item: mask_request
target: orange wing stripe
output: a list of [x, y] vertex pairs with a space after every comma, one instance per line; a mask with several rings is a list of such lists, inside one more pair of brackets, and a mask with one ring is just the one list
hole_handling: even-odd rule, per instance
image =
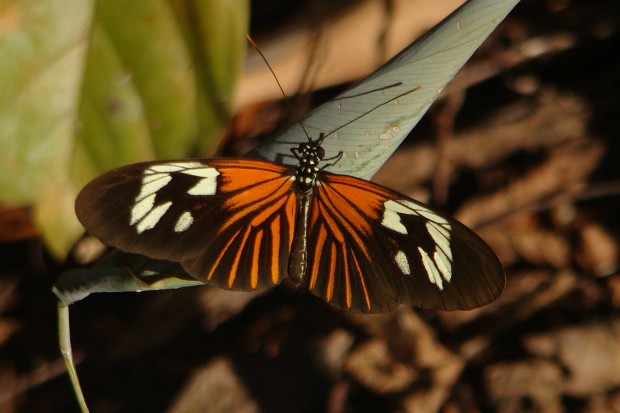
[[280, 209], [282, 205], [286, 203], [288, 197], [281, 197], [278, 201], [259, 210], [260, 211], [252, 220], [250, 224], [255, 227], [259, 226], [264, 223], [267, 219], [273, 215]]
[[330, 259], [329, 277], [326, 294], [326, 298], [328, 302], [332, 300], [333, 296], [334, 287], [335, 279], [335, 270], [337, 257], [336, 246], [333, 242], [331, 244], [329, 260]]
[[255, 205], [258, 201], [262, 203], [283, 195], [291, 189], [293, 182], [289, 177], [278, 176], [278, 178], [267, 181], [263, 181], [250, 187], [243, 187], [244, 190], [234, 194], [229, 197], [224, 204], [225, 207], [232, 209], [240, 209], [251, 205]]
[[326, 182], [330, 187], [335, 189], [339, 192], [348, 192], [354, 194], [353, 196], [361, 197], [365, 200], [372, 196], [373, 202], [381, 202], [381, 200], [394, 198], [394, 192], [371, 182], [345, 175], [327, 174], [322, 177], [322, 181]]
[[343, 258], [343, 273], [345, 284], [345, 300], [347, 309], [350, 309], [352, 305], [352, 299], [349, 268], [349, 263], [345, 244], [341, 244], [341, 255]]
[[290, 253], [294, 236], [294, 230], [296, 219], [297, 201], [297, 197], [289, 197], [288, 204], [285, 209], [286, 218], [288, 225], [289, 234], [288, 235], [289, 241], [288, 250]]
[[[365, 194], [354, 192], [350, 193], [346, 193], [346, 197], [343, 196], [343, 193], [334, 188], [329, 187], [325, 192], [327, 198], [331, 204], [332, 211], [337, 211], [342, 218], [342, 211], [347, 211], [354, 215], [355, 218], [361, 218], [361, 214], [359, 214], [355, 208], [365, 207], [368, 201], [369, 202], [375, 205], [379, 205], [379, 203], [372, 193], [370, 194]], [[371, 228], [369, 223], [369, 219], [353, 219], [348, 222], [356, 227], [361, 232], [367, 235], [371, 233]], [[378, 219], [377, 209], [370, 211], [360, 209], [362, 213], [371, 219], [376, 220]], [[350, 200], [362, 199], [365, 202], [360, 202], [353, 205]]]
[[344, 241], [344, 236], [335, 222], [330, 212], [331, 212], [323, 203], [315, 203], [315, 208], [317, 204], [319, 205], [321, 215], [330, 229], [335, 238], [338, 242], [343, 243]]
[[[253, 187], [262, 185], [263, 183], [273, 181], [283, 177], [283, 175], [289, 168], [285, 166], [257, 160], [237, 160], [220, 159], [212, 162], [207, 162], [207, 164], [214, 166], [222, 175], [217, 188], [218, 193], [229, 193], [244, 190]], [[248, 171], [241, 171], [244, 169], [248, 169]]]
[[207, 276], [207, 281], [211, 280], [214, 274], [216, 269], [219, 265], [224, 255], [228, 250], [230, 246], [237, 237], [241, 231], [237, 231], [233, 236], [231, 236], [229, 240], [225, 246], [220, 251], [209, 272]]
[[327, 235], [324, 225], [321, 225], [317, 236], [315, 240], [315, 245], [314, 258], [312, 262], [312, 270], [309, 282], [309, 288], [311, 291], [315, 287], [318, 276], [318, 271], [320, 266], [320, 262], [322, 251], [323, 251]]
[[256, 235], [254, 242], [254, 246], [252, 256], [252, 261], [250, 277], [251, 286], [254, 290], [258, 285], [259, 267], [260, 250], [263, 234], [263, 230], [259, 230]]
[[[352, 211], [352, 206], [348, 202], [346, 207], [336, 207], [332, 201], [332, 192], [323, 186], [323, 190], [320, 203], [321, 207], [321, 212], [323, 217], [329, 225], [331, 231], [339, 242], [344, 242], [344, 236], [339, 226], [334, 219], [334, 217], [338, 219], [339, 224], [344, 228], [348, 235], [352, 237], [357, 246], [362, 250], [368, 259], [370, 259], [369, 253], [362, 238], [359, 236], [358, 227], [353, 228], [347, 219], [342, 215], [340, 211]], [[359, 221], [366, 218], [356, 214], [352, 219]]]
[[292, 189], [292, 181], [287, 177], [280, 176], [279, 179], [268, 182], [265, 182], [253, 187], [251, 191], [242, 191], [237, 194], [230, 196], [222, 206], [232, 212], [227, 222], [224, 223], [219, 230], [220, 234], [235, 223], [241, 220], [255, 211], [261, 210], [268, 204], [274, 200], [284, 196]]
[[279, 278], [279, 263], [280, 245], [281, 241], [280, 237], [281, 229], [280, 215], [276, 215], [270, 225], [271, 239], [271, 279], [274, 285], [278, 282]]
[[234, 261], [230, 269], [230, 273], [228, 283], [228, 288], [232, 288], [233, 285], [237, 276], [238, 269], [240, 260], [245, 247], [246, 243], [251, 231], [251, 227], [249, 225], [245, 230], [241, 244], [237, 250]]
[[369, 311], [371, 308], [371, 300], [367, 289], [362, 271], [356, 256], [354, 252], [352, 255], [354, 264], [358, 272], [360, 281], [362, 288], [367, 308]]

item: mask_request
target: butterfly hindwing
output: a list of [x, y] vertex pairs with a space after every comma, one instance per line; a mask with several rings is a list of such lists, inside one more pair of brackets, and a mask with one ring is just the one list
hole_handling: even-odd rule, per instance
[[[333, 187], [327, 181], [336, 175], [324, 175], [317, 187], [312, 203], [308, 237], [313, 241], [308, 244], [309, 267], [308, 276], [308, 288], [326, 301], [345, 309], [369, 312], [387, 311], [395, 306], [397, 302], [393, 295], [394, 283], [403, 282], [396, 279], [390, 278], [387, 273], [383, 273], [385, 257], [376, 253], [377, 247], [372, 220], [379, 219], [378, 210], [384, 194], [369, 193], [354, 186], [347, 185], [344, 193]], [[366, 211], [359, 210], [359, 206], [366, 207]]]
[[247, 290], [278, 283], [281, 279], [281, 269], [287, 265], [296, 206], [288, 168], [265, 161], [237, 159], [216, 159], [212, 160], [185, 160], [134, 164], [111, 171], [95, 179], [81, 191], [76, 202], [76, 213], [80, 221], [89, 232], [107, 244], [129, 252], [142, 254], [152, 258], [179, 261], [190, 274], [201, 280], [224, 288]]
[[309, 236], [313, 241], [307, 250], [310, 258], [309, 287], [313, 293], [344, 309], [368, 312], [379, 312], [389, 310], [399, 303], [450, 310], [475, 308], [488, 303], [502, 292], [505, 280], [501, 265], [486, 243], [463, 225], [405, 196], [370, 182], [347, 176], [324, 173], [321, 177], [315, 195]]

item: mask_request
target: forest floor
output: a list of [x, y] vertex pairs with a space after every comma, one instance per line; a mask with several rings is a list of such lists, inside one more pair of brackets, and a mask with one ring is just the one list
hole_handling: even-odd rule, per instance
[[[303, 291], [283, 285], [260, 293], [232, 292], [206, 287], [152, 293], [96, 294], [71, 307], [73, 340], [84, 390], [92, 412], [271, 412], [523, 412], [620, 412], [620, 6], [617, 1], [526, 0], [519, 4], [469, 62], [405, 142], [375, 177], [375, 181], [443, 209], [475, 230], [494, 249], [507, 273], [507, 287], [497, 300], [482, 308], [465, 312], [444, 312], [401, 307], [388, 314], [364, 315], [343, 313]], [[56, 343], [56, 303], [50, 289], [60, 272], [74, 265], [50, 260], [23, 210], [1, 210], [3, 216], [18, 222], [19, 241], [0, 243], [0, 413], [46, 413], [78, 411]], [[269, 102], [254, 105], [236, 117], [224, 149], [225, 155], [238, 155], [268, 129], [263, 119], [282, 119], [286, 104]], [[267, 23], [254, 21], [264, 31]]]

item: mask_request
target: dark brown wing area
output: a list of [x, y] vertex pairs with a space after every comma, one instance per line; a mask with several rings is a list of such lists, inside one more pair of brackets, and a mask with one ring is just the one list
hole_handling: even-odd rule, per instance
[[240, 159], [217, 159], [213, 160], [186, 160], [144, 163], [131, 165], [108, 172], [89, 183], [80, 193], [76, 201], [76, 213], [80, 221], [89, 232], [107, 244], [128, 252], [138, 253], [152, 258], [179, 261], [190, 274], [201, 280], [224, 288], [246, 290], [278, 283], [287, 265], [296, 208], [289, 168], [263, 161]]
[[419, 307], [452, 310], [472, 309], [488, 303], [498, 296], [504, 288], [505, 278], [502, 267], [492, 250], [474, 233], [463, 225], [405, 196], [373, 183], [348, 176], [323, 174], [313, 201], [310, 223], [309, 262], [310, 268], [308, 282], [310, 290], [327, 301], [346, 310], [369, 312], [387, 311], [401, 302]]

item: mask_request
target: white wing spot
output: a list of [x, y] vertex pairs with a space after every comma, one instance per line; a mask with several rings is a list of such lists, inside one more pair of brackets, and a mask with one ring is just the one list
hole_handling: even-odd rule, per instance
[[434, 252], [433, 258], [437, 268], [439, 269], [444, 279], [448, 282], [450, 282], [452, 274], [451, 271], [451, 263], [446, 256], [442, 251], [439, 250]]
[[193, 223], [194, 219], [190, 212], [186, 211], [180, 216], [175, 225], [174, 230], [174, 231], [178, 233], [186, 231]]
[[[152, 165], [144, 171], [140, 191], [134, 200], [134, 204], [130, 213], [130, 226], [136, 225], [136, 230], [140, 234], [149, 229], [154, 228], [172, 204], [171, 200], [156, 206], [155, 202], [157, 193], [171, 182], [173, 173], [180, 173], [201, 178], [194, 186], [186, 192], [190, 195], [211, 195], [215, 194], [217, 187], [216, 177], [220, 174], [215, 168], [205, 166], [203, 163], [195, 161], [181, 161], [169, 163]], [[193, 222], [193, 218], [189, 212], [185, 212], [177, 221], [174, 228], [175, 232], [182, 232], [188, 229]]]
[[[154, 194], [162, 188], [166, 186], [173, 178], [169, 175], [166, 174], [161, 176], [157, 175], [148, 175], [143, 178], [142, 185], [140, 192], [136, 198], [136, 203], [146, 197]], [[152, 179], [155, 177], [156, 179]]]
[[144, 176], [142, 180], [142, 184], [144, 185], [157, 180], [161, 179], [162, 176], [167, 176], [167, 174], [165, 174], [155, 173], [150, 170], [145, 170], [144, 172]]
[[430, 282], [436, 285], [441, 290], [443, 290], [443, 280], [440, 275], [437, 267], [435, 263], [424, 250], [420, 247], [417, 248], [420, 253], [422, 258], [422, 262], [424, 267], [426, 271]]
[[449, 237], [449, 233], [441, 226], [432, 222], [426, 222], [426, 228], [433, 240], [438, 246], [440, 250], [445, 251], [449, 256], [450, 260], [452, 259], [451, 252]]
[[190, 169], [186, 169], [181, 171], [180, 172], [184, 174], [198, 177], [207, 178], [211, 178], [219, 175], [219, 173], [215, 168], [209, 167], [205, 167], [201, 163], [201, 167], [197, 168]]
[[135, 203], [131, 210], [130, 225], [134, 225], [135, 223], [139, 221], [151, 211], [154, 205], [156, 194], [152, 194], [147, 196]]
[[406, 214], [411, 215], [415, 213], [415, 212], [403, 206], [399, 201], [389, 200], [384, 203], [384, 208], [385, 208], [381, 224], [385, 227], [392, 230], [404, 235], [408, 234], [406, 227], [402, 223], [400, 218], [400, 214]]
[[386, 210], [384, 211], [382, 220], [381, 224], [385, 227], [401, 234], [405, 235], [407, 234], [407, 230], [400, 220], [400, 216], [397, 212], [387, 209], [387, 202], [386, 205]]
[[411, 274], [409, 262], [406, 255], [403, 251], [398, 251], [394, 257], [394, 259], [398, 267], [401, 271], [402, 273], [406, 275], [410, 275]]
[[192, 168], [201, 168], [205, 166], [202, 163], [189, 161], [191, 162], [175, 162], [164, 164], [160, 164], [154, 165], [150, 167], [145, 172], [145, 174], [160, 173], [167, 173], [176, 172]]
[[149, 229], [154, 228], [164, 214], [165, 214], [172, 204], [173, 202], [169, 201], [165, 203], [160, 205], [159, 205], [151, 210], [139, 222], [136, 227], [138, 233], [140, 234]]
[[194, 186], [186, 192], [190, 195], [200, 195], [204, 196], [213, 195], [216, 193], [217, 186], [217, 182], [216, 178], [221, 174], [214, 168], [210, 168], [200, 167], [202, 168], [181, 171], [185, 174], [203, 178]]
[[[389, 200], [384, 203], [384, 210], [381, 224], [386, 228], [403, 235], [409, 235], [408, 229], [403, 223], [401, 219], [403, 215], [411, 215], [420, 217], [426, 220], [425, 227], [435, 246], [429, 253], [419, 246], [418, 249], [421, 255], [423, 265], [428, 275], [430, 281], [441, 289], [443, 289], [443, 281], [450, 282], [452, 275], [452, 263], [453, 257], [450, 243], [451, 227], [448, 221], [444, 218], [434, 213], [433, 211], [406, 199], [399, 200]], [[408, 262], [406, 267], [400, 266], [405, 264], [402, 264], [398, 260], [406, 259], [405, 253], [400, 250], [395, 258], [398, 267], [405, 272], [403, 268], [409, 269]], [[402, 253], [402, 258], [398, 257]]]
[[406, 200], [402, 200], [396, 201], [403, 206], [413, 211], [412, 213], [422, 216], [431, 221], [440, 224], [448, 224], [447, 220], [436, 214], [431, 210], [420, 205], [405, 199]]

